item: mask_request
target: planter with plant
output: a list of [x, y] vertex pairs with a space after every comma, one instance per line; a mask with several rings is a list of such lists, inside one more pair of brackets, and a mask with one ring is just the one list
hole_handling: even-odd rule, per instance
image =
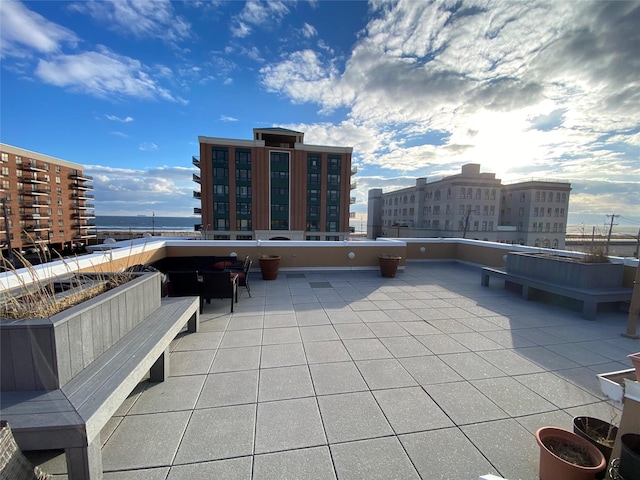
[[[2, 367], [0, 391], [33, 390], [54, 390], [64, 385], [159, 307], [161, 302], [161, 274], [156, 272], [136, 273], [132, 272], [82, 273], [69, 273], [63, 277], [41, 279], [33, 267], [25, 265], [30, 270], [31, 282], [21, 281], [20, 286], [0, 292], [0, 360]], [[9, 267], [17, 278], [18, 271]]]
[[[596, 418], [584, 416], [574, 417], [573, 423], [574, 427], [574, 433], [586, 439], [599, 449], [602, 453], [607, 464], [609, 463], [617, 434], [618, 429], [614, 424]], [[606, 472], [602, 471], [595, 478], [604, 478]]]
[[556, 427], [543, 427], [538, 429], [535, 436], [540, 449], [539, 472], [539, 480], [592, 480], [597, 473], [605, 469], [606, 463], [602, 452], [587, 440], [571, 432]]
[[542, 280], [546, 282], [578, 288], [588, 289], [611, 288], [621, 287], [623, 282], [624, 264], [620, 263], [611, 263], [606, 255], [587, 255], [582, 258], [577, 258], [552, 254], [512, 252], [507, 256], [506, 272], [512, 274]]

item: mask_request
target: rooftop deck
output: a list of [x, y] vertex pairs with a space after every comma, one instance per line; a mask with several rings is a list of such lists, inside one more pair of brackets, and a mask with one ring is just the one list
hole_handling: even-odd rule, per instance
[[[234, 314], [229, 314], [228, 300], [216, 300], [205, 306], [200, 333], [181, 336], [173, 342], [170, 379], [163, 383], [142, 382], [102, 432], [105, 479], [341, 479], [474, 479], [489, 472], [510, 479], [537, 479], [538, 450], [533, 433], [541, 426], [552, 425], [570, 429], [573, 415], [588, 415], [619, 422], [620, 406], [602, 396], [595, 374], [632, 367], [625, 355], [639, 350], [639, 342], [619, 336], [626, 328], [627, 313], [601, 312], [596, 322], [585, 321], [578, 312], [539, 302], [528, 302], [496, 283], [489, 288], [480, 286], [480, 269], [456, 262], [410, 262], [395, 279], [384, 279], [375, 271], [303, 273], [280, 272], [278, 280], [266, 282], [252, 272], [252, 299], [243, 290]], [[31, 451], [30, 457], [57, 478], [65, 478], [64, 455]]]

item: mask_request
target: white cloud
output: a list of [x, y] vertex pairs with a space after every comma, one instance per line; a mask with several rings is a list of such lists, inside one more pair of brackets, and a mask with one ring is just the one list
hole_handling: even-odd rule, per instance
[[285, 15], [289, 13], [289, 9], [285, 1], [273, 0], [261, 1], [255, 0], [248, 0], [242, 10], [231, 22], [231, 29], [232, 35], [239, 38], [243, 38], [249, 36], [252, 32], [252, 26], [263, 27], [279, 23]]
[[127, 138], [130, 137], [126, 134], [122, 132], [118, 131], [113, 131], [109, 132], [111, 135], [118, 136], [123, 138]]
[[305, 22], [301, 30], [302, 35], [306, 38], [311, 38], [317, 36], [317, 32], [316, 28], [311, 25], [310, 24]]
[[31, 50], [43, 53], [54, 53], [60, 51], [62, 45], [76, 46], [79, 40], [75, 33], [66, 28], [49, 21], [37, 13], [30, 10], [21, 2], [9, 0], [3, 0], [0, 4], [0, 51], [2, 57], [9, 56], [25, 57], [31, 55]]
[[237, 118], [229, 116], [223, 115], [220, 116], [220, 121], [227, 122], [237, 122], [238, 120]]
[[168, 42], [177, 42], [191, 36], [191, 24], [180, 16], [176, 15], [172, 3], [168, 0], [86, 0], [70, 4], [69, 8], [74, 11], [89, 15], [97, 21], [122, 34], [130, 34], [139, 38], [158, 38]]
[[[640, 98], [640, 65], [637, 52], [640, 41], [640, 2], [492, 2], [485, 4], [470, 2], [421, 2], [402, 0], [393, 3], [377, 1], [371, 5], [370, 19], [345, 62], [323, 48], [292, 51], [259, 70], [266, 90], [288, 97], [292, 103], [315, 103], [325, 115], [344, 108], [348, 119], [335, 129], [350, 125], [375, 140], [354, 150], [354, 157], [364, 173], [369, 165], [395, 172], [429, 176], [436, 172], [455, 173], [463, 163], [475, 162], [506, 180], [541, 174], [547, 178], [560, 178], [581, 182], [611, 177], [630, 180], [637, 187], [640, 182], [637, 159], [640, 155], [640, 110], [635, 106]], [[620, 183], [603, 185], [624, 196]], [[577, 206], [586, 195], [575, 195]], [[322, 122], [317, 129], [331, 130]]]
[[129, 116], [122, 118], [115, 115], [107, 114], [104, 116], [109, 120], [126, 123], [133, 122], [133, 117]]
[[76, 54], [64, 54], [54, 55], [47, 60], [39, 60], [35, 73], [44, 82], [61, 87], [67, 87], [73, 90], [101, 97], [116, 96], [127, 96], [151, 99], [156, 98], [184, 103], [183, 99], [177, 99], [165, 88], [159, 85], [152, 77], [152, 70], [137, 60], [124, 56], [118, 55], [103, 46], [97, 51], [84, 52]]
[[152, 142], [144, 142], [139, 145], [139, 150], [144, 151], [154, 151], [158, 150], [158, 146], [154, 143]]

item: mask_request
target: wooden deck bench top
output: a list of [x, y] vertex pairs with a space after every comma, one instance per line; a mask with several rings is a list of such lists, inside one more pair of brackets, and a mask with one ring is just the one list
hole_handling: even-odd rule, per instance
[[584, 318], [595, 321], [598, 304], [615, 302], [630, 301], [632, 294], [632, 289], [623, 287], [614, 288], [587, 289], [571, 287], [518, 275], [508, 273], [503, 269], [488, 267], [482, 267], [481, 286], [489, 286], [490, 277], [495, 277], [503, 279], [506, 283], [508, 282], [522, 286], [522, 296], [529, 301], [532, 297], [532, 290], [539, 290], [566, 297], [578, 300], [583, 302], [582, 314]]
[[199, 297], [177, 297], [162, 300], [160, 307], [135, 328], [60, 389], [48, 391], [28, 391], [2, 392], [1, 418], [8, 421], [18, 444], [22, 450], [65, 449], [68, 471], [70, 480], [83, 479], [93, 480], [103, 478], [100, 431], [148, 371], [152, 381], [163, 381], [168, 377], [170, 343], [186, 324], [189, 332], [197, 332], [199, 322]]

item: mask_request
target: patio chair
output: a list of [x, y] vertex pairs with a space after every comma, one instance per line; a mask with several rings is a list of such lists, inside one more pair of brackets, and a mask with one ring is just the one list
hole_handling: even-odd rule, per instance
[[34, 467], [28, 459], [23, 454], [16, 442], [10, 427], [6, 421], [0, 421], [0, 478], [4, 479], [19, 480], [46, 480], [52, 478], [49, 474], [42, 472], [39, 467]]
[[203, 297], [202, 293], [203, 285], [198, 276], [198, 272], [194, 271], [171, 271], [167, 273], [169, 280], [168, 293], [170, 297], [191, 296], [200, 296], [200, 313], [203, 313]]
[[244, 286], [248, 293], [249, 297], [251, 297], [251, 292], [249, 284], [249, 272], [252, 265], [252, 260], [247, 256], [244, 263], [243, 269], [240, 271], [235, 271], [231, 270], [231, 274], [237, 276], [237, 280], [238, 286]]
[[238, 281], [236, 277], [232, 276], [232, 273], [227, 271], [207, 271], [203, 272], [200, 272], [202, 279], [202, 296], [208, 304], [212, 298], [231, 298], [231, 311], [233, 314], [234, 308], [234, 302], [238, 303], [238, 294], [237, 289]]

